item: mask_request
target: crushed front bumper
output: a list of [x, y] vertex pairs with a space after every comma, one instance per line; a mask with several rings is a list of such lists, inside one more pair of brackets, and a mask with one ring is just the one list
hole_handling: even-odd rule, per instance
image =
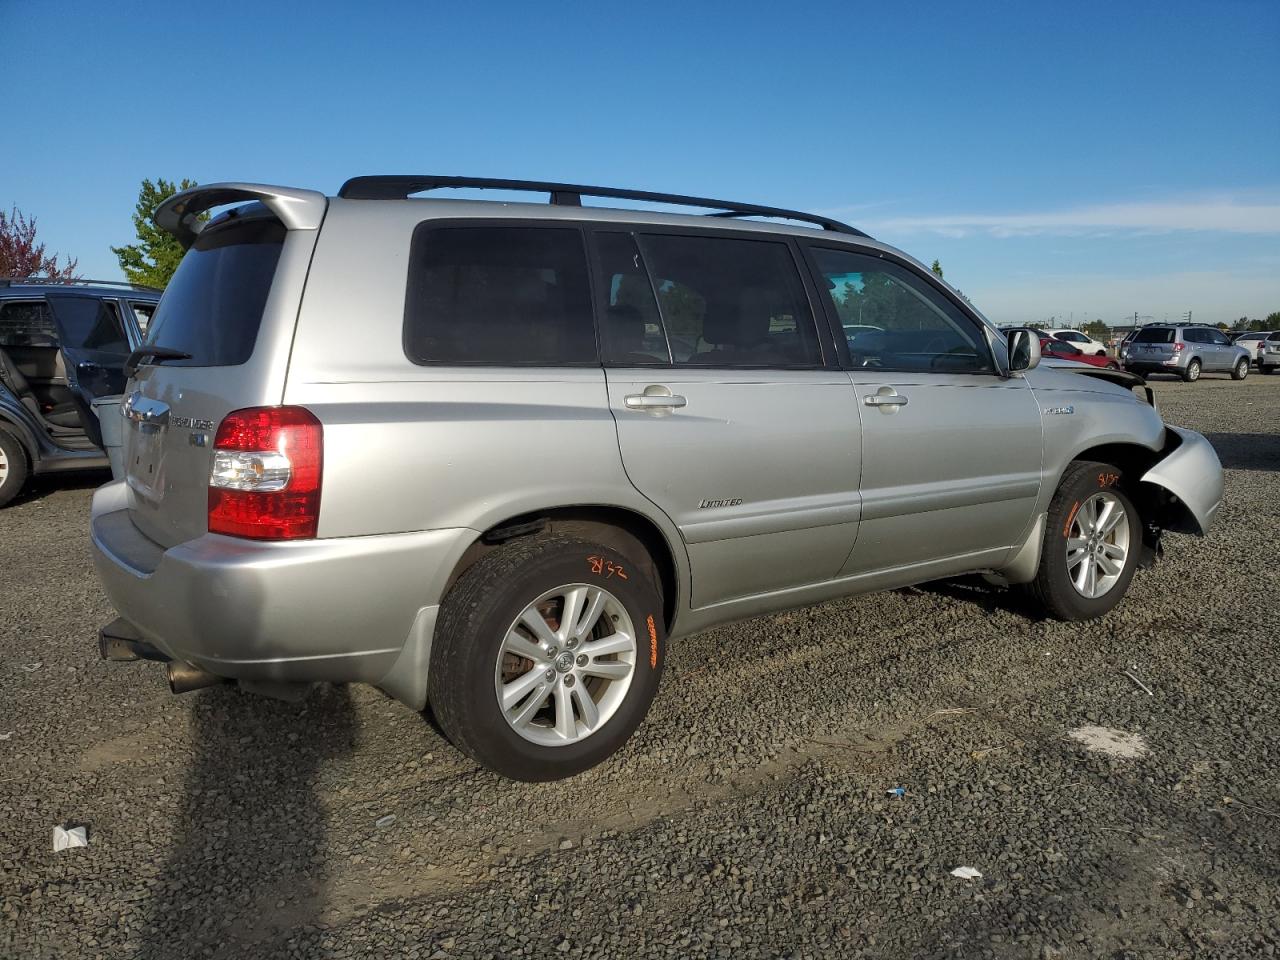
[[1142, 482], [1155, 485], [1173, 498], [1172, 509], [1167, 512], [1164, 525], [1166, 529], [1203, 535], [1208, 531], [1222, 503], [1224, 488], [1223, 469], [1214, 448], [1202, 434], [1182, 428], [1166, 426], [1170, 442], [1165, 456], [1141, 477]]

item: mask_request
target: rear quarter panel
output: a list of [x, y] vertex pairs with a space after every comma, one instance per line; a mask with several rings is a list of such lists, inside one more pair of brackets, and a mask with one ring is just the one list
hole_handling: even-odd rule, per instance
[[481, 531], [516, 515], [563, 506], [588, 505], [615, 506], [641, 513], [657, 524], [675, 552], [682, 581], [687, 577], [687, 560], [670, 520], [631, 485], [623, 468], [603, 371], [600, 367], [562, 368], [429, 366], [413, 364], [403, 350], [403, 325], [409, 250], [413, 229], [427, 217], [424, 204], [332, 200], [321, 232], [301, 308], [283, 401], [308, 407], [321, 419], [325, 430], [324, 475], [319, 537], [338, 537], [462, 527]]

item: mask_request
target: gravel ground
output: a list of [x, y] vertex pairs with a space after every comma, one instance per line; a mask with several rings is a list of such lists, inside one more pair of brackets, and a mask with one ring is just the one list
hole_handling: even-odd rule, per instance
[[[0, 515], [0, 955], [16, 957], [962, 957], [1137, 957], [1272, 956], [1280, 947], [1280, 733], [1277, 596], [1280, 585], [1280, 377], [1155, 384], [1165, 419], [1208, 433], [1228, 469], [1228, 500], [1209, 539], [1168, 537], [1163, 564], [1138, 576], [1120, 608], [1094, 624], [1037, 622], [1000, 591], [960, 581], [827, 604], [707, 632], [674, 645], [655, 710], [627, 749], [601, 768], [566, 783], [524, 786], [500, 780], [463, 759], [420, 716], [367, 687], [319, 688], [301, 705], [255, 699], [226, 687], [173, 698], [156, 665], [99, 663], [94, 630], [112, 617], [90, 566], [84, 530], [93, 480], [44, 484]], [[1087, 725], [1141, 736], [1141, 758], [1110, 758], [1069, 736]], [[50, 852], [54, 824], [87, 824], [89, 848]], [[978, 869], [980, 880], [950, 876], [961, 865]]]

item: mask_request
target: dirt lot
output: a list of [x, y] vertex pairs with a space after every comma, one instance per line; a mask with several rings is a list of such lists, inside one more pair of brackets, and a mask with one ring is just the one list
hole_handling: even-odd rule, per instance
[[[173, 698], [155, 665], [99, 663], [94, 630], [113, 616], [92, 573], [84, 531], [93, 481], [46, 483], [0, 516], [0, 955], [16, 957], [651, 957], [1139, 957], [1272, 956], [1280, 946], [1280, 661], [1280, 377], [1156, 384], [1165, 419], [1209, 434], [1228, 469], [1228, 500], [1208, 540], [1170, 536], [1163, 564], [1139, 575], [1121, 608], [1096, 624], [1068, 625], [1031, 620], [1005, 593], [970, 583], [937, 584], [810, 608], [708, 632], [675, 644], [655, 711], [621, 756], [570, 783], [529, 786], [500, 781], [462, 758], [418, 715], [367, 687], [319, 688], [299, 706], [253, 698], [226, 687]], [[1141, 735], [1140, 758], [1109, 758], [1068, 736], [1086, 725]], [[54, 824], [87, 824], [89, 848], [51, 853]], [[950, 876], [956, 866], [976, 867], [980, 880]]]

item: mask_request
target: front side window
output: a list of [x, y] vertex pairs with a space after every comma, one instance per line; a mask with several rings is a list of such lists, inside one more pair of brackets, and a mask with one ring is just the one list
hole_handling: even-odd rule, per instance
[[0, 347], [28, 346], [47, 347], [56, 347], [58, 343], [57, 331], [48, 304], [42, 300], [14, 300], [0, 303]]
[[1231, 344], [1230, 340], [1220, 331], [1216, 330], [1212, 330], [1208, 332], [1212, 342], [1216, 345], [1225, 346], [1230, 346]]
[[586, 255], [581, 232], [576, 228], [532, 226], [483, 226], [449, 227], [427, 222], [417, 228], [411, 248], [404, 337], [406, 354], [414, 363], [561, 366], [597, 363]]
[[641, 251], [656, 291], [672, 362], [677, 365], [740, 368], [809, 368], [822, 365], [822, 355], [813, 316], [790, 247], [783, 242], [690, 235], [645, 235], [640, 238]]
[[1088, 338], [1076, 332], [1066, 332], [1055, 335], [1057, 339], [1074, 343], [1078, 343], [1087, 342]]
[[878, 257], [845, 250], [813, 247], [814, 259], [842, 326], [860, 328], [857, 337], [846, 337], [853, 366], [902, 371], [985, 373], [993, 371], [990, 351], [980, 328], [944, 297], [906, 268]]

